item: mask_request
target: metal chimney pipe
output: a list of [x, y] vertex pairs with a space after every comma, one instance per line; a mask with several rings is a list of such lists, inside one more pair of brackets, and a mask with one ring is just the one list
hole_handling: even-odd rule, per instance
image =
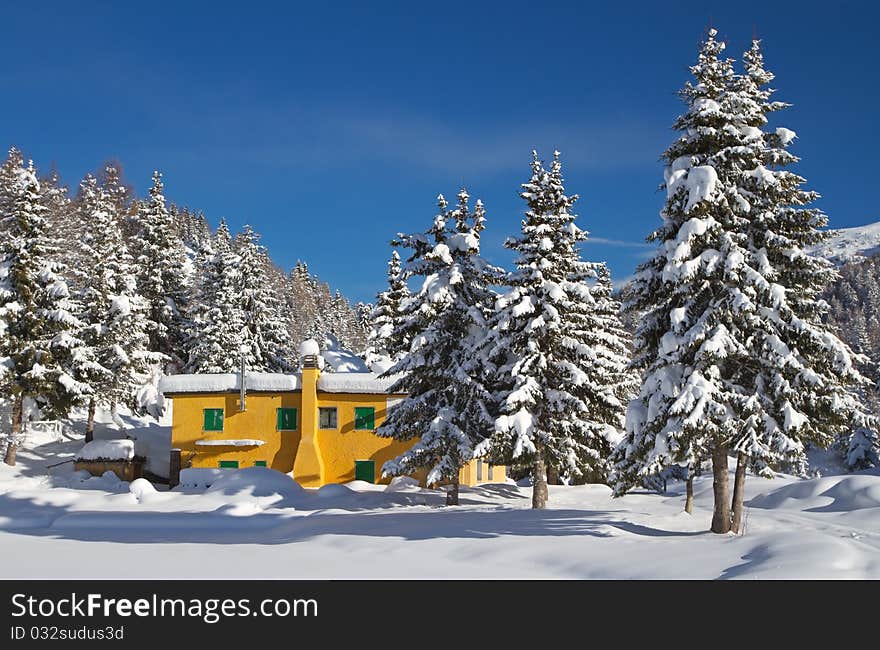
[[244, 351], [242, 350], [240, 360], [240, 397], [239, 412], [243, 412], [246, 411], [246, 359]]

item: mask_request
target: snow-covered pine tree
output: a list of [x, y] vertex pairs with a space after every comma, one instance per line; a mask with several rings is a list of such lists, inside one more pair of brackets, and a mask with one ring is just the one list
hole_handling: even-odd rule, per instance
[[[712, 28], [703, 42], [697, 64], [691, 67], [697, 83], [688, 83], [681, 93], [688, 110], [674, 124], [683, 135], [664, 153], [667, 200], [661, 215], [663, 223], [648, 239], [659, 244], [653, 259], [641, 265], [630, 288], [631, 306], [643, 314], [635, 338], [635, 364], [643, 373], [639, 397], [628, 404], [626, 437], [615, 453], [615, 490], [618, 495], [672, 463], [693, 463], [712, 458], [715, 502], [711, 530], [722, 534], [732, 529], [731, 502], [728, 486], [728, 452], [743, 453], [759, 472], [770, 475], [773, 467], [803, 459], [805, 441], [824, 445], [862, 410], [847, 387], [862, 382], [848, 349], [818, 322], [817, 284], [827, 279], [825, 266], [802, 249], [817, 235], [824, 218], [818, 211], [802, 208], [816, 196], [800, 189], [803, 179], [789, 172], [769, 169], [791, 161], [777, 147], [790, 131], [777, 130], [777, 141], [763, 138], [763, 110], [755, 111], [730, 60], [721, 58], [725, 46]], [[817, 280], [797, 276], [809, 268]], [[745, 480], [744, 462], [738, 482]]]
[[140, 204], [137, 217], [139, 229], [134, 239], [132, 249], [137, 254], [138, 276], [137, 291], [146, 300], [150, 325], [150, 350], [168, 356], [173, 369], [181, 366], [184, 358], [184, 343], [186, 336], [186, 325], [184, 315], [186, 288], [185, 253], [183, 245], [176, 236], [173, 220], [166, 206], [161, 172], [156, 171], [153, 175], [153, 180], [148, 199]]
[[63, 265], [65, 275], [64, 279], [72, 289], [76, 282], [76, 271], [79, 267], [80, 260], [78, 247], [71, 244], [80, 240], [82, 236], [82, 225], [72, 204], [68, 189], [63, 183], [57, 169], [53, 168], [44, 176], [38, 179], [40, 184], [42, 198], [41, 202], [46, 208], [46, 215], [47, 225], [46, 234], [49, 238], [49, 242], [56, 250], [57, 261]]
[[322, 340], [309, 335], [308, 326], [313, 321], [316, 311], [316, 307], [314, 297], [311, 291], [311, 278], [306, 264], [298, 260], [289, 273], [287, 285], [283, 293], [285, 304], [285, 309], [291, 316], [288, 326], [291, 340], [301, 342], [311, 338], [317, 341]]
[[26, 399], [33, 400], [46, 413], [62, 414], [89, 395], [90, 388], [70, 376], [70, 367], [81, 352], [82, 343], [75, 335], [81, 323], [75, 317], [67, 286], [62, 277], [64, 269], [54, 258], [56, 254], [47, 235], [47, 200], [41, 189], [33, 164], [23, 167], [21, 153], [13, 149], [0, 174], [0, 230], [3, 234], [0, 240], [0, 382], [3, 392], [11, 396], [13, 406], [11, 431], [6, 441], [5, 463], [14, 466], [23, 428], [23, 411]]
[[[590, 318], [596, 320], [589, 330], [585, 342], [595, 350], [596, 362], [588, 371], [593, 374], [597, 383], [607, 388], [620, 403], [620, 410], [605, 421], [619, 429], [623, 429], [626, 405], [638, 392], [640, 382], [637, 373], [630, 368], [631, 352], [631, 335], [622, 318], [622, 306], [620, 301], [615, 295], [610, 271], [604, 262], [592, 262], [597, 278], [590, 290], [595, 304]], [[602, 477], [603, 482], [607, 482], [610, 464], [606, 464], [606, 471]], [[606, 463], [610, 463], [610, 458], [606, 455]], [[616, 444], [621, 437], [618, 433]]]
[[286, 325], [280, 314], [280, 300], [267, 280], [270, 261], [264, 247], [259, 244], [259, 236], [246, 224], [242, 233], [236, 237], [235, 247], [239, 256], [239, 278], [238, 291], [243, 325], [242, 334], [242, 345], [247, 347], [246, 362], [249, 369], [273, 372], [289, 370], [290, 366], [287, 360], [293, 348]]
[[[852, 367], [854, 362], [864, 361], [829, 331], [823, 322], [829, 306], [819, 297], [839, 276], [830, 262], [808, 251], [827, 238], [827, 218], [819, 209], [807, 207], [819, 196], [816, 192], [802, 189], [806, 179], [784, 168], [799, 161], [788, 149], [796, 136], [795, 131], [782, 127], [766, 130], [767, 115], [786, 108], [790, 104], [770, 100], [773, 92], [768, 86], [775, 76], [765, 68], [759, 39], [755, 39], [743, 57], [745, 73], [739, 77], [735, 89], [746, 119], [744, 126], [753, 137], [754, 160], [749, 159], [743, 185], [754, 215], [749, 221], [749, 249], [762, 257], [775, 272], [765, 273], [767, 280], [784, 288], [784, 299], [776, 307], [780, 313], [774, 321], [776, 336], [795, 359], [795, 364], [774, 341], [764, 342], [765, 348], [772, 348], [775, 354], [760, 357], [762, 384], [768, 386], [769, 399], [776, 403], [789, 402], [796, 413], [802, 413], [806, 420], [798, 429], [798, 439], [803, 443], [823, 447], [833, 443], [843, 450], [845, 461], [858, 458], [859, 468], [878, 455], [877, 421], [867, 417], [859, 393], [871, 383]], [[778, 459], [790, 467], [806, 467], [806, 461], [802, 449], [792, 455], [786, 448], [770, 450], [769, 461]], [[750, 458], [753, 444], [737, 441], [735, 448]], [[758, 453], [758, 463], [766, 462]]]
[[410, 292], [402, 272], [399, 253], [394, 250], [389, 261], [387, 274], [388, 288], [377, 294], [377, 300], [370, 317], [371, 322], [368, 336], [367, 361], [384, 358], [396, 361], [404, 354], [408, 346], [408, 340], [401, 338], [402, 332], [400, 328], [401, 304], [410, 297]]
[[187, 344], [188, 358], [186, 371], [196, 373], [212, 373], [235, 372], [239, 371], [240, 349], [243, 342], [244, 319], [241, 289], [241, 259], [233, 248], [232, 239], [225, 220], [221, 220], [212, 245], [212, 254], [201, 259], [203, 265], [197, 271], [197, 282], [194, 294], [191, 331]]
[[492, 420], [488, 405], [489, 395], [471, 368], [476, 343], [484, 337], [487, 316], [496, 297], [489, 287], [501, 274], [480, 257], [480, 235], [484, 228], [485, 217], [482, 203], [477, 200], [473, 212], [469, 209], [467, 192], [463, 189], [458, 196], [458, 206], [450, 212], [444, 197], [439, 197], [439, 212], [428, 232], [401, 236], [396, 244], [413, 250], [406, 264], [406, 277], [424, 277], [420, 291], [405, 301], [402, 319], [395, 336], [412, 342], [409, 351], [384, 374], [404, 373], [391, 388], [391, 392], [406, 392], [408, 397], [393, 409], [377, 431], [377, 435], [402, 440], [419, 439], [410, 449], [383, 466], [383, 476], [405, 475], [426, 467], [428, 485], [448, 482], [447, 505], [458, 505], [459, 470], [474, 457], [474, 448], [491, 432]]
[[324, 336], [329, 330], [328, 316], [331, 297], [328, 286], [310, 273], [307, 264], [303, 261], [298, 261], [290, 273], [285, 295], [286, 309], [291, 315], [289, 322], [290, 337], [292, 341], [303, 341], [309, 339], [314, 339], [320, 343], [324, 340]]
[[[136, 216], [134, 193], [132, 189], [123, 179], [122, 165], [118, 162], [110, 161], [103, 166], [100, 175], [100, 184], [109, 196], [114, 207], [114, 212], [119, 220], [119, 226], [123, 235], [123, 240], [129, 242], [137, 237], [139, 226]], [[129, 251], [134, 257], [134, 251], [130, 249]]]
[[359, 331], [363, 332], [365, 337], [368, 336], [372, 326], [372, 321], [371, 316], [375, 306], [371, 303], [366, 303], [359, 300], [353, 307], [356, 318], [356, 323]]
[[489, 383], [497, 388], [495, 399], [500, 412], [491, 437], [481, 447], [493, 462], [533, 465], [533, 508], [545, 508], [547, 497], [547, 465], [557, 469], [563, 476], [605, 481], [608, 469], [607, 461], [623, 425], [624, 401], [630, 388], [628, 383], [626, 337], [619, 319], [619, 306], [611, 296], [610, 278], [605, 265], [582, 261], [577, 245], [588, 237], [575, 223], [575, 216], [570, 210], [578, 196], [566, 196], [558, 151], [548, 171], [533, 151], [532, 175], [520, 194], [528, 206], [520, 237], [506, 241], [505, 246], [517, 252], [516, 269], [507, 280], [510, 290], [497, 301], [482, 348], [488, 360]]
[[136, 389], [147, 381], [152, 371], [163, 359], [161, 354], [148, 352], [146, 308], [143, 298], [136, 293], [135, 268], [123, 238], [116, 204], [106, 190], [100, 186], [96, 178], [90, 174], [81, 183], [75, 206], [78, 220], [83, 225], [79, 257], [82, 262], [78, 295], [81, 311], [79, 315], [84, 326], [80, 335], [87, 349], [87, 355], [75, 369], [76, 376], [91, 387], [86, 428], [86, 442], [93, 438], [95, 408], [100, 405], [113, 411], [119, 403], [136, 410], [138, 406], [135, 399]]

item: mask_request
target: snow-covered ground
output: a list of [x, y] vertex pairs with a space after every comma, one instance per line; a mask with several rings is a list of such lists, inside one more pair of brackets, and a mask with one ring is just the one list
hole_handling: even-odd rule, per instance
[[706, 532], [711, 516], [711, 475], [696, 480], [696, 508], [693, 516], [683, 513], [682, 484], [672, 483], [666, 496], [644, 492], [613, 500], [605, 486], [551, 486], [548, 510], [530, 511], [530, 489], [513, 485], [488, 485], [462, 490], [460, 508], [443, 508], [444, 494], [400, 482], [388, 488], [359, 482], [306, 491], [284, 475], [260, 468], [223, 472], [172, 491], [140, 479], [130, 484], [111, 476], [89, 477], [73, 471], [71, 463], [46, 467], [73, 457], [83, 441], [67, 432], [60, 440], [48, 435], [35, 436], [20, 452], [16, 468], [0, 465], [0, 557], [16, 559], [0, 563], [0, 578], [467, 578], [880, 578], [880, 474], [831, 475], [813, 480], [749, 478], [744, 535], [717, 536]]
[[843, 264], [850, 261], [857, 261], [874, 255], [880, 252], [880, 221], [863, 226], [847, 228], [834, 230], [830, 238], [812, 249], [813, 252], [837, 264]]

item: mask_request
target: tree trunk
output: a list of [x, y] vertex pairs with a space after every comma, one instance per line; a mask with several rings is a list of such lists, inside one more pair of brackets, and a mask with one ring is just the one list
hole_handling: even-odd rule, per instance
[[693, 509], [693, 499], [694, 501], [693, 486], [694, 474], [692, 468], [688, 467], [688, 477], [686, 481], [686, 495], [685, 512], [692, 515]]
[[446, 506], [455, 506], [459, 505], [459, 477], [457, 474], [453, 479], [450, 486], [446, 493]]
[[545, 508], [548, 497], [547, 474], [546, 463], [543, 454], [543, 449], [541, 445], [537, 446], [533, 470], [533, 494], [532, 505], [533, 509], [541, 509]]
[[721, 534], [728, 533], [731, 527], [730, 510], [730, 501], [727, 458], [727, 446], [717, 441], [712, 455], [713, 475], [714, 509], [711, 527], [711, 532]]
[[559, 485], [559, 473], [557, 468], [549, 464], [546, 466], [547, 482], [548, 485]]
[[92, 398], [89, 403], [87, 425], [85, 435], [85, 443], [91, 442], [94, 438], [94, 422], [96, 406], [94, 398]]
[[732, 517], [731, 530], [735, 533], [740, 532], [743, 514], [744, 486], [746, 475], [746, 456], [742, 453], [738, 453], [732, 500]]
[[14, 397], [11, 426], [11, 434], [9, 438], [4, 459], [5, 464], [15, 467], [19, 436], [21, 434], [23, 414], [23, 396], [19, 393]]

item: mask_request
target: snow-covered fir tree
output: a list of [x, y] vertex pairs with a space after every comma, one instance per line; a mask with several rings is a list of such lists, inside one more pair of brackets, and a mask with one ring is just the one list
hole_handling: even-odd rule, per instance
[[607, 460], [623, 426], [624, 405], [631, 389], [627, 365], [626, 336], [619, 319], [619, 306], [611, 295], [610, 278], [605, 265], [582, 261], [577, 246], [588, 234], [577, 226], [571, 208], [577, 197], [565, 193], [558, 151], [548, 171], [533, 151], [532, 175], [520, 194], [528, 206], [520, 237], [508, 240], [504, 246], [517, 252], [516, 269], [507, 280], [510, 290], [497, 301], [482, 348], [488, 358], [489, 384], [497, 388], [496, 400], [500, 412], [492, 437], [480, 446], [494, 463], [532, 465], [533, 508], [546, 506], [548, 465], [567, 477], [604, 481], [608, 471]]
[[[853, 365], [851, 351], [819, 321], [823, 307], [816, 295], [833, 276], [827, 263], [807, 253], [804, 248], [820, 239], [825, 217], [820, 211], [806, 207], [816, 195], [800, 188], [805, 179], [781, 168], [797, 159], [784, 150], [794, 134], [784, 128], [765, 133], [766, 113], [777, 107], [759, 90], [769, 77], [747, 58], [747, 75], [736, 75], [713, 28], [702, 45], [697, 64], [691, 68], [697, 83], [688, 83], [681, 94], [688, 108], [674, 125], [683, 135], [664, 153], [667, 200], [661, 215], [663, 224], [648, 238], [659, 245], [654, 257], [640, 267], [631, 286], [632, 306], [643, 314], [635, 338], [635, 365], [643, 372], [639, 397], [628, 404], [626, 437], [615, 453], [617, 495], [671, 464], [712, 459], [715, 503], [711, 530], [722, 534], [738, 524], [746, 463], [767, 476], [782, 464], [791, 467], [804, 462], [806, 442], [825, 447], [855, 422], [866, 422], [864, 411], [851, 389], [865, 382]], [[732, 515], [728, 479], [728, 454], [732, 451], [740, 457]]]
[[79, 316], [84, 325], [80, 335], [88, 352], [87, 360], [74, 368], [75, 375], [91, 387], [86, 428], [86, 442], [92, 439], [96, 406], [102, 406], [113, 411], [120, 403], [134, 410], [138, 408], [135, 398], [136, 389], [146, 382], [154, 368], [164, 359], [161, 354], [148, 352], [146, 306], [144, 300], [136, 291], [136, 268], [124, 242], [116, 203], [94, 176], [88, 174], [81, 183], [75, 206], [77, 217], [82, 226], [82, 237], [80, 241], [80, 286], [77, 292], [81, 310]]
[[318, 301], [315, 292], [315, 284], [305, 262], [298, 261], [290, 272], [286, 289], [283, 293], [285, 304], [285, 311], [293, 316], [288, 323], [291, 340], [301, 342], [311, 338], [317, 341], [323, 340], [324, 328], [312, 328], [319, 314]]
[[186, 336], [186, 324], [184, 314], [186, 290], [185, 252], [182, 244], [176, 235], [173, 219], [166, 205], [162, 176], [158, 171], [153, 173], [153, 180], [148, 199], [141, 203], [137, 215], [139, 229], [134, 239], [132, 249], [137, 255], [136, 261], [139, 272], [137, 286], [138, 292], [146, 300], [150, 325], [150, 350], [164, 354], [170, 358], [171, 369], [181, 367], [184, 357], [184, 343]]
[[[119, 220], [119, 226], [125, 241], [130, 242], [135, 239], [139, 229], [136, 211], [136, 203], [133, 189], [124, 181], [122, 165], [116, 161], [106, 162], [101, 171], [99, 180], [101, 186], [109, 196], [114, 207], [114, 212]], [[134, 255], [134, 251], [130, 248], [130, 253]]]
[[403, 475], [427, 468], [427, 484], [449, 483], [447, 505], [458, 505], [459, 470], [474, 457], [474, 448], [491, 432], [492, 420], [489, 405], [490, 396], [473, 370], [472, 361], [476, 345], [484, 336], [487, 316], [496, 297], [487, 286], [498, 279], [499, 272], [487, 264], [480, 255], [480, 236], [485, 226], [484, 208], [479, 200], [470, 211], [468, 193], [463, 190], [458, 194], [458, 206], [450, 212], [444, 198], [439, 196], [439, 212], [428, 232], [401, 236], [396, 244], [413, 250], [406, 263], [406, 277], [424, 277], [420, 291], [405, 301], [402, 318], [395, 336], [412, 342], [408, 351], [386, 374], [404, 373], [391, 387], [390, 392], [406, 392], [408, 397], [392, 409], [376, 434], [401, 440], [419, 439], [410, 449], [383, 466], [383, 476]]
[[64, 268], [57, 261], [47, 233], [48, 200], [42, 190], [32, 163], [25, 168], [20, 151], [13, 149], [0, 174], [0, 267], [0, 384], [12, 401], [11, 431], [6, 441], [5, 463], [14, 466], [23, 428], [23, 413], [26, 401], [31, 400], [47, 414], [64, 414], [73, 405], [87, 399], [91, 388], [72, 377], [70, 369], [82, 354], [82, 341], [75, 336], [81, 324], [76, 317], [67, 285], [63, 278]]
[[337, 289], [330, 301], [329, 309], [326, 311], [328, 328], [325, 334], [332, 334], [344, 348], [361, 353], [364, 351], [366, 334], [361, 330], [355, 313], [345, 296]]
[[356, 319], [355, 321], [360, 331], [365, 332], [369, 335], [372, 321], [371, 316], [375, 306], [371, 303], [366, 303], [362, 301], [358, 301], [353, 307]]
[[402, 337], [402, 330], [399, 326], [401, 314], [401, 306], [411, 295], [402, 271], [399, 253], [394, 250], [388, 263], [387, 279], [388, 285], [387, 289], [377, 294], [376, 303], [371, 313], [366, 356], [368, 364], [377, 360], [386, 359], [397, 361], [407, 349], [408, 341]]
[[264, 247], [259, 244], [259, 236], [246, 224], [242, 233], [236, 237], [235, 247], [239, 257], [239, 278], [238, 289], [242, 328], [241, 344], [247, 348], [245, 355], [247, 367], [252, 370], [278, 372], [290, 369], [288, 359], [293, 348], [287, 328], [280, 314], [281, 302], [267, 280], [270, 261]]
[[332, 334], [344, 347], [358, 354], [364, 353], [368, 331], [363, 325], [363, 321], [358, 312], [339, 291], [331, 292], [330, 287], [316, 276], [310, 273], [306, 262], [298, 261], [290, 273], [286, 283], [279, 282], [280, 287], [277, 293], [284, 302], [287, 326], [292, 341], [314, 339], [322, 345], [328, 334]]
[[240, 268], [241, 260], [233, 248], [232, 239], [225, 220], [221, 220], [213, 242], [211, 254], [203, 257], [197, 272], [197, 281], [192, 303], [194, 307], [191, 316], [191, 332], [187, 344], [188, 359], [185, 371], [195, 373], [211, 373], [238, 372], [240, 362], [240, 349], [243, 342], [244, 318], [241, 289], [242, 281]]
[[[822, 322], [827, 321], [828, 304], [818, 298], [840, 278], [830, 262], [806, 252], [827, 238], [829, 232], [819, 229], [827, 225], [827, 217], [818, 209], [805, 207], [819, 197], [816, 192], [802, 190], [805, 179], [784, 169], [800, 159], [787, 150], [796, 136], [795, 132], [783, 127], [764, 132], [760, 173], [750, 175], [747, 189], [765, 200], [760, 205], [766, 218], [752, 224], [750, 245], [757, 248], [765, 247], [769, 263], [780, 269], [778, 283], [786, 288], [786, 297], [796, 320], [790, 327], [798, 330], [803, 320], [817, 328], [813, 338], [782, 339], [805, 350], [813, 364], [829, 372], [835, 371], [830, 358], [808, 353], [821, 340]], [[875, 466], [880, 450], [876, 419], [864, 417], [865, 405], [877, 388], [860, 377], [850, 377], [845, 382], [849, 391], [857, 390], [859, 399], [846, 405], [854, 414], [836, 434], [831, 431], [808, 432], [804, 437], [807, 443], [821, 447], [828, 446], [831, 436], [835, 436], [833, 443], [840, 451], [845, 464], [853, 470]], [[775, 76], [765, 68], [760, 40], [754, 39], [751, 47], [743, 56], [745, 72], [738, 87], [748, 107], [755, 106], [749, 126], [764, 128], [768, 114], [787, 108], [789, 104], [771, 100], [772, 91], [768, 86]], [[866, 324], [853, 313], [852, 329], [865, 340]], [[845, 361], [866, 368], [865, 357], [855, 355]], [[805, 458], [794, 458], [795, 467], [806, 467]], [[831, 399], [844, 388], [836, 387], [826, 399]], [[802, 395], [809, 403], [816, 399], [816, 395]], [[805, 251], [799, 255], [791, 255], [792, 249]], [[772, 177], [763, 172], [766, 168], [772, 169]], [[822, 342], [826, 348], [833, 345]]]
[[63, 183], [57, 170], [53, 168], [46, 174], [38, 179], [41, 187], [42, 203], [46, 208], [47, 232], [48, 241], [56, 250], [55, 256], [64, 268], [64, 279], [72, 288], [76, 282], [77, 269], [80, 265], [80, 250], [74, 243], [81, 240], [83, 233], [82, 224], [72, 204], [68, 189]]

